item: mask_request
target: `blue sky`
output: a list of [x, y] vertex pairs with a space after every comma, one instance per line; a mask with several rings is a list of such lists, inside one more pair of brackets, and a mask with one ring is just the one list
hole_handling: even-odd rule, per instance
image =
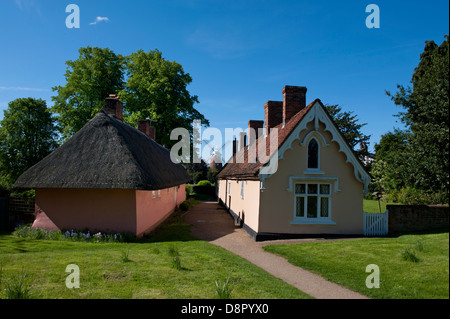
[[[178, 61], [194, 80], [188, 90], [199, 97], [197, 108], [210, 122], [211, 126], [219, 129], [240, 127], [245, 129], [249, 119], [264, 119], [264, 103], [268, 100], [282, 100], [282, 87], [286, 85], [307, 86], [307, 102], [320, 98], [324, 104], [338, 104], [348, 111], [355, 111], [361, 123], [367, 123], [362, 132], [371, 136], [370, 147], [378, 142], [381, 135], [401, 125], [393, 115], [401, 111], [385, 94], [385, 90], [395, 91], [397, 83], [408, 85], [427, 39], [440, 44], [449, 32], [449, 4], [447, 0], [413, 1], [323, 1], [268, 1], [250, 0], [240, 1], [196, 0], [177, 1], [53, 0], [0, 0], [0, 120], [9, 102], [20, 97], [44, 98], [51, 107], [52, 86], [64, 85], [65, 60], [77, 59], [79, 47], [92, 46], [107, 47], [123, 55], [142, 49], [146, 51], [156, 49], [161, 50], [165, 59]], [[74, 3], [80, 7], [81, 24], [79, 29], [68, 29], [65, 24], [67, 5]], [[380, 29], [366, 28], [366, 5], [377, 4], [380, 10]]]

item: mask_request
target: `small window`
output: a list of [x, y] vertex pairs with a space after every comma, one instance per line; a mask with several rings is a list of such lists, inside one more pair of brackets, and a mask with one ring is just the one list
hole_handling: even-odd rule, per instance
[[161, 192], [162, 191], [158, 190], [158, 197], [161, 197]]
[[152, 191], [152, 198], [155, 198], [156, 196], [156, 192], [154, 191]]
[[308, 145], [308, 156], [307, 161], [308, 166], [307, 167], [311, 169], [318, 169], [319, 167], [319, 145], [316, 139], [312, 138]]

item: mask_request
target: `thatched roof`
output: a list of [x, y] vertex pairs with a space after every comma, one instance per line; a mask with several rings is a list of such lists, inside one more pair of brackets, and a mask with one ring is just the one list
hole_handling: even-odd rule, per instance
[[190, 177], [182, 166], [171, 161], [169, 151], [135, 128], [102, 111], [70, 139], [41, 161], [26, 171], [19, 178], [13, 186], [23, 188], [72, 188], [123, 189], [154, 190], [168, 188], [189, 182]]

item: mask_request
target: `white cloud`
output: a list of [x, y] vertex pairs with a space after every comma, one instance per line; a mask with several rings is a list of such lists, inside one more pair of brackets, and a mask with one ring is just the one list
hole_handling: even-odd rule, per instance
[[94, 25], [101, 22], [108, 22], [110, 21], [108, 17], [103, 17], [97, 16], [99, 17], [96, 17], [95, 21], [90, 23], [90, 25]]

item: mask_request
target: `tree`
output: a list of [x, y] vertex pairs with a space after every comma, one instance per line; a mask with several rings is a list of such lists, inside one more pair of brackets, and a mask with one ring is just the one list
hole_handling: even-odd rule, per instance
[[175, 128], [180, 127], [188, 129], [192, 137], [193, 124], [193, 120], [201, 120], [203, 125], [209, 125], [209, 123], [200, 112], [197, 111], [194, 106], [198, 101], [198, 97], [189, 93], [187, 87], [192, 81], [191, 76], [185, 72], [180, 64], [174, 61], [168, 61], [163, 58], [161, 52], [157, 50], [146, 52], [140, 50], [127, 57], [127, 80], [124, 88], [119, 94], [120, 98], [126, 103], [126, 111], [124, 114], [124, 120], [134, 126], [138, 119], [149, 118], [154, 121], [152, 125], [156, 127], [156, 139], [160, 144], [170, 147], [177, 142], [170, 140], [170, 132]]
[[408, 184], [410, 180], [408, 154], [410, 132], [397, 129], [392, 132], [388, 132], [382, 136], [379, 143], [374, 146], [376, 154], [375, 161], [371, 169], [371, 173], [374, 179], [373, 181], [375, 189], [382, 192], [387, 192], [400, 189]]
[[207, 179], [213, 184], [217, 183], [216, 182], [216, 177], [219, 172], [219, 170], [215, 168], [210, 168], [208, 171], [207, 175]]
[[202, 158], [200, 162], [201, 163], [184, 163], [182, 164], [185, 168], [191, 177], [192, 181], [192, 183], [196, 184], [201, 180], [206, 180], [208, 177], [208, 167], [206, 163]]
[[368, 150], [361, 150], [355, 149], [357, 145], [361, 144], [364, 142], [367, 146], [370, 136], [363, 134], [361, 128], [368, 124], [367, 123], [359, 124], [358, 121], [357, 116], [353, 114], [353, 111], [342, 111], [342, 108], [338, 105], [330, 105], [326, 104], [325, 107], [332, 119], [351, 147], [359, 155], [363, 155]]
[[55, 141], [56, 133], [54, 121], [45, 101], [41, 99], [25, 98], [20, 98], [13, 101], [8, 104], [8, 109], [4, 111], [4, 117], [0, 124], [0, 169], [2, 182], [8, 185], [12, 185], [19, 176], [26, 170], [38, 162], [51, 152], [58, 145]]
[[447, 34], [443, 43], [439, 46], [432, 41], [427, 41], [423, 52], [420, 56], [420, 61], [413, 74], [411, 81], [412, 87], [405, 87], [397, 84], [398, 91], [394, 96], [387, 92], [396, 105], [402, 106], [405, 110], [398, 115], [411, 131], [411, 135], [409, 140], [408, 155], [410, 163], [410, 175], [413, 180], [413, 187], [420, 189], [437, 192], [446, 190], [448, 199], [449, 177], [449, 167], [448, 163], [449, 153], [449, 38]]
[[74, 61], [66, 61], [67, 68], [65, 75], [66, 82], [65, 86], [57, 86], [52, 89], [58, 94], [51, 99], [55, 102], [52, 110], [56, 115], [56, 119], [58, 123], [60, 131], [64, 139], [68, 139], [86, 124], [90, 120], [103, 108], [105, 99], [110, 94], [119, 92], [123, 88], [124, 80], [124, 58], [120, 55], [116, 54], [111, 50], [87, 46], [89, 47], [79, 49], [79, 58]]
[[156, 127], [156, 140], [161, 144], [169, 148], [177, 141], [170, 141], [170, 132], [175, 128], [180, 127], [185, 128], [192, 133], [192, 121], [196, 119], [202, 121], [203, 126], [210, 124], [194, 106], [198, 101], [198, 97], [189, 93], [187, 87], [192, 81], [191, 76], [185, 72], [180, 64], [174, 61], [168, 61], [163, 58], [161, 52], [157, 50], [146, 52], [140, 50], [125, 57], [110, 50], [93, 47], [79, 48], [79, 58], [74, 61], [67, 61], [66, 82], [65, 86], [57, 86], [52, 89], [58, 94], [52, 98], [55, 103], [51, 110], [56, 114], [57, 123], [63, 138], [67, 139], [79, 130], [103, 108], [105, 98], [112, 93], [118, 94], [124, 104], [124, 121], [133, 126], [137, 126], [138, 120], [148, 118], [152, 120], [152, 125]]

